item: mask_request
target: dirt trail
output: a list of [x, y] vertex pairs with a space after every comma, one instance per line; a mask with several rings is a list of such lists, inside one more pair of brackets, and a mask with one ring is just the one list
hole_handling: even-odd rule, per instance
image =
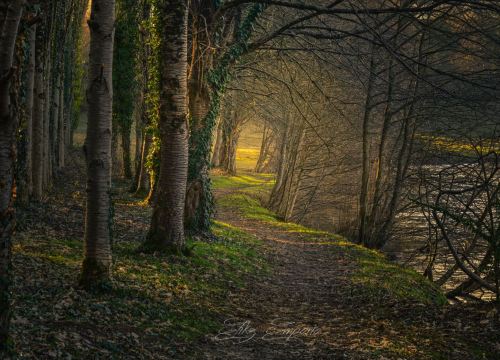
[[[476, 358], [461, 339], [467, 338], [467, 331], [462, 331], [460, 326], [453, 328], [453, 311], [431, 308], [415, 303], [404, 304], [376, 297], [368, 297], [349, 279], [357, 264], [353, 259], [332, 245], [304, 241], [303, 235], [239, 216], [236, 211], [219, 210], [217, 218], [256, 236], [264, 241], [266, 256], [273, 269], [267, 276], [249, 281], [246, 288], [231, 296], [226, 308], [234, 313], [226, 319], [227, 325], [221, 333], [206, 338], [200, 349], [204, 359], [417, 359], [436, 358], [443, 359]], [[228, 195], [226, 190], [218, 195]]]

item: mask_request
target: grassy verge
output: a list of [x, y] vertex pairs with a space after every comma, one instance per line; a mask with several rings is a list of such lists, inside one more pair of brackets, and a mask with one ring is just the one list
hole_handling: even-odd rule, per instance
[[491, 152], [500, 153], [500, 148], [497, 141], [494, 139], [489, 140], [487, 139], [483, 140], [483, 142], [474, 144], [465, 140], [460, 140], [444, 137], [425, 135], [421, 135], [417, 138], [427, 144], [431, 149], [443, 152], [458, 154], [466, 156], [470, 156], [485, 155]]
[[193, 248], [191, 257], [162, 256], [155, 254], [140, 254], [135, 251], [138, 244], [134, 242], [120, 242], [114, 245], [113, 288], [110, 292], [98, 294], [84, 292], [75, 287], [83, 252], [81, 240], [52, 237], [41, 238], [38, 234], [20, 233], [15, 248], [16, 287], [14, 291], [16, 305], [13, 330], [19, 348], [27, 355], [61, 357], [84, 357], [91, 350], [114, 357], [148, 355], [162, 350], [169, 357], [183, 352], [181, 344], [218, 331], [224, 319], [224, 303], [229, 293], [243, 286], [248, 275], [257, 275], [267, 270], [267, 265], [259, 254], [260, 242], [253, 236], [223, 223], [217, 222], [213, 226], [213, 231], [221, 240], [212, 244], [190, 240], [188, 245]]
[[361, 296], [377, 298], [386, 297], [402, 300], [416, 301], [420, 303], [442, 305], [447, 302], [440, 289], [412, 269], [406, 268], [391, 262], [382, 254], [347, 241], [339, 235], [313, 229], [294, 223], [282, 221], [271, 211], [261, 205], [261, 200], [269, 190], [269, 181], [263, 178], [246, 174], [245, 176], [229, 178], [219, 177], [215, 179], [215, 188], [221, 190], [237, 190], [222, 195], [219, 199], [218, 206], [233, 209], [245, 218], [258, 221], [284, 232], [299, 234], [301, 240], [314, 242], [329, 246], [330, 251], [339, 252], [350, 258], [355, 266], [351, 275], [351, 280], [356, 289], [362, 292]]

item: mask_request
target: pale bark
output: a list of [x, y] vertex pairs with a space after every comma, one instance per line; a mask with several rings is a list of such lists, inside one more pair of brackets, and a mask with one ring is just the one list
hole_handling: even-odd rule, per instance
[[111, 186], [111, 149], [112, 127], [112, 75], [114, 28], [114, 0], [93, 0], [89, 22], [90, 34], [89, 71], [88, 108], [88, 117], [87, 134], [85, 145], [87, 168], [87, 197], [85, 223], [85, 257], [83, 263], [80, 284], [88, 288], [98, 286], [109, 281], [112, 261], [111, 248], [110, 192]]
[[188, 164], [187, 87], [187, 1], [179, 0], [165, 0], [160, 7], [162, 21], [160, 28], [163, 35], [160, 53], [161, 61], [160, 88], [160, 136], [161, 140], [160, 171], [158, 182], [157, 197], [154, 207], [151, 225], [145, 248], [151, 248], [163, 250], [172, 249], [177, 252], [182, 251], [185, 245], [184, 228], [184, 213]]

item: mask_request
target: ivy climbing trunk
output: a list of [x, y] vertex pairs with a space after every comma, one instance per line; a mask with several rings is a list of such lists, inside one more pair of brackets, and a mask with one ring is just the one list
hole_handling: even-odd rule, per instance
[[[220, 108], [222, 96], [230, 79], [232, 68], [248, 49], [247, 44], [257, 19], [267, 6], [266, 4], [254, 4], [249, 9], [247, 15], [243, 21], [236, 21], [236, 30], [234, 36], [234, 43], [218, 58], [216, 63], [212, 66], [212, 56], [212, 51], [203, 51], [203, 57], [198, 56], [195, 49], [193, 63], [197, 64], [192, 71], [190, 85], [190, 100], [191, 128], [189, 152], [189, 165], [188, 188], [185, 207], [186, 225], [190, 232], [201, 234], [209, 232], [213, 210], [213, 199], [210, 187], [209, 171], [212, 138]], [[201, 27], [202, 31], [196, 31], [198, 39], [192, 44], [208, 42], [203, 46], [197, 45], [202, 49], [206, 49], [211, 40], [203, 38], [207, 24], [210, 24], [210, 20], [206, 20], [205, 11], [210, 15], [210, 7], [202, 1], [202, 6], [199, 10]]]
[[[185, 208], [185, 216], [187, 228], [194, 233], [202, 233], [209, 231], [211, 212], [211, 207], [212, 199], [209, 184], [209, 160], [211, 147], [212, 129], [214, 125], [212, 119], [207, 117], [211, 104], [210, 92], [208, 85], [203, 79], [191, 81], [189, 89], [189, 104], [191, 120], [191, 137], [189, 147], [189, 172], [187, 192]], [[195, 79], [197, 71], [205, 72], [205, 69], [198, 69], [195, 73]]]
[[154, 206], [150, 230], [143, 249], [167, 250], [182, 251], [185, 245], [184, 228], [184, 207], [185, 201], [188, 163], [187, 88], [187, 15], [188, 5], [186, 0], [162, 0], [158, 5], [160, 15], [158, 26], [162, 35], [160, 47], [160, 100], [159, 125], [161, 145], [160, 152], [160, 171], [158, 180], [157, 197]]
[[132, 179], [131, 144], [131, 134], [133, 119], [134, 107], [137, 102], [136, 97], [136, 82], [135, 78], [136, 60], [136, 51], [138, 35], [137, 25], [138, 15], [138, 5], [136, 0], [116, 0], [115, 44], [113, 59], [113, 87], [114, 91], [113, 112], [113, 119], [115, 123], [115, 128], [120, 133], [115, 135], [120, 137], [121, 149], [121, 162], [123, 170], [122, 175], [128, 179]]
[[89, 22], [90, 34], [89, 75], [87, 136], [85, 142], [85, 148], [87, 168], [87, 197], [85, 223], [85, 255], [83, 263], [80, 284], [86, 288], [98, 287], [110, 281], [110, 271], [112, 258], [111, 249], [111, 202], [110, 198], [111, 176], [112, 104], [113, 95], [112, 86], [113, 43], [114, 33], [114, 0], [93, 0]]
[[11, 79], [14, 73], [13, 62], [15, 45], [24, 2], [23, 0], [0, 1], [0, 23], [1, 27], [0, 40], [0, 358], [3, 358], [8, 350], [8, 341], [10, 318], [10, 299], [11, 267], [11, 239], [15, 224], [15, 216], [13, 204], [13, 197], [15, 190], [14, 176], [15, 158], [15, 132], [17, 123], [16, 112], [10, 98]]

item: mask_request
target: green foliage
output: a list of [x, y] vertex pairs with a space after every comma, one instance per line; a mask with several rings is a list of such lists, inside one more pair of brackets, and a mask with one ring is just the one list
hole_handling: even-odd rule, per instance
[[158, 127], [159, 123], [160, 87], [160, 64], [159, 53], [161, 40], [161, 36], [158, 21], [159, 16], [158, 7], [154, 5], [158, 2], [155, 0], [150, 0], [146, 6], [150, 6], [150, 10], [148, 11], [149, 17], [142, 19], [140, 27], [147, 33], [145, 46], [147, 50], [147, 78], [142, 80], [147, 82], [147, 91], [145, 95], [145, 103], [149, 124], [147, 129], [153, 136], [153, 140], [147, 158], [146, 166], [151, 177], [153, 184], [156, 184], [160, 166], [159, 162], [160, 146], [160, 140]]
[[122, 135], [129, 137], [133, 121], [133, 114], [136, 102], [136, 91], [137, 85], [135, 72], [136, 70], [136, 55], [138, 44], [138, 5], [136, 0], [117, 0], [115, 10], [116, 14], [115, 27], [115, 41], [113, 57], [113, 119]]
[[82, 21], [86, 8], [85, 10], [86, 1], [80, 1], [79, 3], [78, 13], [81, 17], [75, 16], [72, 22], [71, 26], [73, 46], [72, 53], [68, 54], [73, 60], [73, 62], [69, 61], [67, 63], [67, 75], [65, 78], [65, 89], [69, 92], [68, 96], [68, 100], [71, 105], [70, 115], [71, 121], [71, 129], [74, 130], [78, 127], [79, 123], [81, 108], [85, 94], [85, 55], [84, 48], [83, 27]]

